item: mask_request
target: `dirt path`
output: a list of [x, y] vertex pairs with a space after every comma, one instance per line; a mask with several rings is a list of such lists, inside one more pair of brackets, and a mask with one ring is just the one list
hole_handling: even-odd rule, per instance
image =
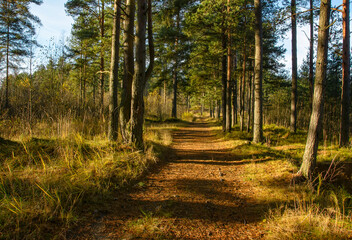
[[209, 124], [200, 122], [195, 123], [176, 131], [173, 136], [172, 152], [167, 163], [159, 171], [148, 176], [135, 191], [118, 196], [108, 213], [99, 213], [95, 223], [76, 235], [81, 239], [260, 239], [263, 235], [263, 231], [260, 225], [262, 213], [260, 206], [256, 203], [251, 186], [241, 176], [244, 170], [240, 157], [230, 153], [233, 146], [230, 142], [219, 139], [211, 130]]

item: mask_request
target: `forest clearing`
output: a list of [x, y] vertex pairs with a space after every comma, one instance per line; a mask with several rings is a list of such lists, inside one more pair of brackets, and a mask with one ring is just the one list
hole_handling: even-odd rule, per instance
[[[38, 0], [3, 0], [0, 7], [0, 239], [299, 239], [352, 239], [352, 172], [350, 47], [350, 3], [346, 0], [297, 1], [249, 0], [64, 0], [54, 2]], [[53, 38], [43, 45], [38, 29], [49, 22], [57, 28], [61, 21], [51, 21], [60, 10], [72, 20], [69, 37], [57, 41]], [[38, 12], [42, 4], [46, 8]]]

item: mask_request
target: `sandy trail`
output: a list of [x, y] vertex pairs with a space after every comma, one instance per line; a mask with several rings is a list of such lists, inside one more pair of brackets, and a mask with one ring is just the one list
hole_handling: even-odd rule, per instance
[[240, 156], [230, 153], [234, 143], [218, 138], [208, 123], [198, 122], [189, 125], [174, 132], [172, 148], [166, 163], [157, 171], [147, 176], [134, 191], [122, 194], [117, 197], [108, 212], [96, 214], [95, 222], [83, 228], [75, 234], [80, 239], [260, 239], [263, 235], [263, 231], [260, 225], [262, 213], [259, 209], [254, 197], [254, 193], [250, 185], [242, 177], [244, 167]]

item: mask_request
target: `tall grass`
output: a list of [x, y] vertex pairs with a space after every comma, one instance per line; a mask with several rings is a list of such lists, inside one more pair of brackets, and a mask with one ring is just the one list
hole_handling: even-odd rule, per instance
[[[351, 152], [345, 148], [340, 149], [335, 145], [327, 146], [321, 145], [318, 152], [316, 176], [314, 180], [306, 184], [301, 182], [294, 184], [293, 177], [298, 170], [302, 157], [306, 134], [299, 131], [295, 134], [290, 134], [287, 128], [270, 125], [264, 127], [264, 134], [266, 142], [262, 144], [245, 144], [248, 138], [247, 133], [242, 133], [235, 131], [224, 136], [235, 140], [238, 145], [234, 147], [233, 153], [239, 153], [251, 159], [251, 163], [245, 165], [245, 171], [242, 177], [256, 190], [255, 198], [259, 206], [262, 206], [267, 213], [263, 221], [263, 225], [268, 231], [266, 239], [352, 239], [352, 197], [350, 159]], [[258, 157], [271, 156], [267, 161], [257, 162]]]
[[270, 223], [269, 221], [270, 231], [267, 237], [269, 239], [291, 239], [314, 240], [329, 239], [333, 240], [350, 239], [352, 238], [351, 223], [351, 219], [342, 218], [340, 214], [336, 214], [336, 209], [320, 209], [316, 204], [310, 204], [298, 203], [295, 208], [287, 208], [283, 209], [283, 212], [277, 209], [271, 213]]
[[351, 202], [352, 196], [342, 188], [335, 188], [321, 193], [317, 192], [308, 199], [296, 199], [293, 205], [287, 205], [283, 207], [272, 210], [269, 215], [269, 221], [268, 228], [269, 230], [268, 239], [337, 239], [352, 239], [352, 227]]
[[[48, 239], [61, 234], [64, 236], [66, 229], [80, 218], [80, 211], [91, 207], [100, 202], [113, 197], [113, 193], [117, 190], [127, 186], [137, 179], [153, 164], [157, 162], [156, 152], [152, 149], [157, 145], [166, 145], [171, 143], [171, 134], [167, 126], [159, 127], [155, 125], [147, 129], [145, 135], [148, 142], [147, 149], [144, 153], [134, 150], [128, 146], [120, 143], [111, 143], [107, 141], [103, 134], [92, 134], [88, 123], [76, 123], [67, 121], [60, 129], [76, 129], [76, 130], [66, 135], [66, 131], [47, 134], [38, 131], [35, 136], [44, 135], [40, 137], [33, 137], [34, 134], [18, 134], [12, 128], [7, 132], [7, 136], [12, 136], [12, 140], [0, 139], [0, 238], [7, 239]], [[44, 128], [50, 129], [48, 124], [41, 123]], [[7, 123], [15, 128], [15, 123]], [[77, 129], [75, 124], [80, 125]]]

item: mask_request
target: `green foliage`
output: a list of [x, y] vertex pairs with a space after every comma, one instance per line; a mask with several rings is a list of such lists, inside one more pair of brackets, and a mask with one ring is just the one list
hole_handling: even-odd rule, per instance
[[30, 47], [36, 43], [36, 41], [32, 39], [35, 34], [35, 26], [40, 25], [40, 21], [38, 17], [34, 16], [30, 11], [30, 4], [34, 4], [39, 5], [42, 3], [42, 0], [27, 0], [23, 1], [2, 1], [0, 11], [0, 29], [1, 33], [0, 37], [1, 41], [0, 53], [3, 60], [8, 53], [11, 60], [12, 59], [11, 63], [9, 63], [12, 68], [16, 62], [14, 59], [18, 59], [18, 57], [28, 56]]

